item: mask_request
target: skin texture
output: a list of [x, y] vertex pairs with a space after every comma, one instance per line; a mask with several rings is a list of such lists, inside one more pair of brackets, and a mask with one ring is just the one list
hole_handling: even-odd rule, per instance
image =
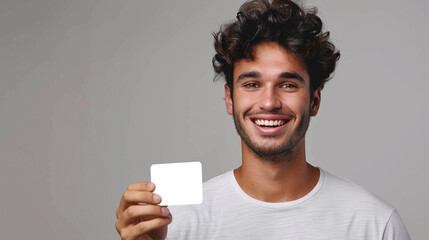
[[[305, 161], [305, 134], [309, 124], [310, 117], [317, 114], [320, 103], [320, 89], [315, 90], [313, 99], [310, 99], [310, 80], [306, 65], [275, 42], [265, 42], [254, 46], [253, 51], [254, 60], [239, 60], [234, 63], [233, 84], [233, 98], [229, 87], [225, 84], [225, 103], [228, 114], [233, 115], [237, 130], [242, 139], [242, 166], [234, 171], [237, 181], [246, 193], [257, 199], [269, 202], [279, 202], [297, 199], [308, 193], [317, 183], [319, 171]], [[279, 130], [273, 131], [258, 127], [254, 122], [255, 119], [286, 119], [287, 123]]]
[[[268, 160], [272, 160], [279, 156], [279, 161], [285, 161], [292, 150], [296, 145], [304, 136], [309, 124], [310, 115], [309, 78], [305, 65], [296, 60], [276, 44], [272, 43], [266, 43], [255, 46], [255, 57], [254, 61], [239, 60], [235, 64], [233, 77], [234, 77], [234, 105], [228, 97], [227, 108], [228, 113], [233, 115], [235, 124], [239, 134], [248, 147], [261, 157], [265, 157]], [[261, 133], [253, 127], [252, 117], [261, 118], [276, 116], [289, 120], [288, 125], [292, 125], [275, 134], [267, 134]], [[302, 80], [282, 77], [281, 73], [289, 73], [301, 76]]]

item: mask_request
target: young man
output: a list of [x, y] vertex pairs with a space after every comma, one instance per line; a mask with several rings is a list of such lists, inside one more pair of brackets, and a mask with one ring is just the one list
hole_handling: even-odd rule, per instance
[[152, 183], [132, 183], [123, 196], [118, 210], [116, 228], [123, 239], [230, 239], [410, 239], [404, 224], [395, 209], [357, 185], [329, 173], [306, 162], [305, 151], [305, 134], [312, 116], [316, 116], [321, 100], [321, 90], [335, 68], [339, 53], [329, 41], [329, 33], [322, 33], [322, 23], [313, 10], [305, 11], [293, 2], [285, 0], [273, 1], [258, 0], [245, 3], [240, 9], [236, 21], [222, 27], [215, 37], [216, 54], [212, 61], [215, 71], [226, 79], [225, 90], [225, 101], [227, 112], [233, 117], [237, 131], [241, 138], [242, 154], [242, 166], [210, 180], [204, 184], [204, 200], [203, 204], [168, 208], [158, 206], [161, 197], [152, 193], [155, 187]]

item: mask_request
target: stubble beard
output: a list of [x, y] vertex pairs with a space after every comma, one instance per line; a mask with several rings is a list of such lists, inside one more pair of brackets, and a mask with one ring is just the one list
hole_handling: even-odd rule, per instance
[[290, 159], [293, 152], [294, 147], [303, 139], [309, 126], [310, 119], [310, 115], [309, 110], [307, 112], [303, 112], [302, 115], [303, 117], [299, 124], [297, 128], [287, 140], [279, 146], [270, 146], [272, 147], [261, 146], [255, 139], [251, 139], [244, 129], [237, 113], [233, 107], [233, 117], [235, 125], [237, 132], [245, 144], [258, 156], [262, 159], [274, 163], [280, 163], [292, 160]]

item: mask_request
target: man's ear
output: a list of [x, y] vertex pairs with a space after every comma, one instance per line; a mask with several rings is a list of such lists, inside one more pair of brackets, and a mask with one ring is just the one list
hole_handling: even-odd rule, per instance
[[226, 83], [224, 86], [225, 92], [225, 103], [227, 111], [228, 114], [231, 115], [233, 114], [233, 106], [231, 92], [229, 87]]
[[311, 104], [310, 116], [316, 116], [318, 112], [320, 106], [321, 100], [321, 89], [319, 88], [313, 92], [313, 98]]

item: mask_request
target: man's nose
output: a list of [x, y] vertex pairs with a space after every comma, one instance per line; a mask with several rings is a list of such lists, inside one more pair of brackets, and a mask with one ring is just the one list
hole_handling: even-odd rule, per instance
[[277, 110], [281, 108], [282, 104], [279, 98], [278, 94], [275, 89], [271, 88], [268, 88], [264, 90], [260, 98], [259, 105], [260, 108], [266, 110], [266, 111], [270, 111]]

